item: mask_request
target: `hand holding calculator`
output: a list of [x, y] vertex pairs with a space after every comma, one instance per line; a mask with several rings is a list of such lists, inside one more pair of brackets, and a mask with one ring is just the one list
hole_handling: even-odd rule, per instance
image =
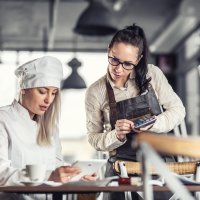
[[155, 116], [149, 116], [151, 117], [147, 116], [142, 116], [144, 117], [139, 118], [134, 121], [135, 129], [139, 129], [143, 127], [147, 126], [154, 123], [156, 120]]

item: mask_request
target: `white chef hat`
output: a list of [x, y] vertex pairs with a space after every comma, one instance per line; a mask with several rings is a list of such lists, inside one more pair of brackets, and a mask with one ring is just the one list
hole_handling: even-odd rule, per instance
[[60, 88], [62, 79], [63, 79], [63, 69], [62, 64], [57, 58], [50, 56], [45, 56], [28, 62], [20, 66], [15, 70], [15, 74], [20, 80], [20, 88], [23, 89], [39, 87], [45, 87], [50, 86]]

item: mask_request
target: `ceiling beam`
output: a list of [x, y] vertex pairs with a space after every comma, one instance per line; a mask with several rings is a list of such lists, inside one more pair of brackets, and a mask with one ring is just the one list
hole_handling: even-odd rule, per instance
[[167, 53], [171, 52], [174, 48], [178, 44], [188, 35], [193, 32], [195, 28], [199, 25], [200, 21], [200, 17], [199, 13], [200, 5], [197, 0], [184, 0], [181, 5], [179, 9], [179, 11], [176, 17], [166, 26], [158, 37], [151, 43], [150, 47], [150, 51], [153, 53]]
[[196, 18], [192, 17], [186, 17], [178, 15], [171, 23], [170, 23], [149, 47], [151, 52], [154, 53], [160, 52], [164, 53], [168, 53], [172, 51], [175, 46], [187, 35], [192, 32], [197, 25], [198, 25], [198, 21]]
[[54, 48], [54, 44], [55, 38], [56, 26], [58, 13], [59, 1], [61, 0], [49, 0], [49, 31], [48, 40], [49, 38], [48, 43], [48, 49], [50, 49], [50, 50]]

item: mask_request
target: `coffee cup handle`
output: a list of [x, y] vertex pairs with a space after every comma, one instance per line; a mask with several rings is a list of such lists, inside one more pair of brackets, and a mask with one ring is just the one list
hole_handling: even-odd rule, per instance
[[22, 169], [21, 171], [24, 176], [27, 177], [28, 177], [28, 173], [27, 173], [26, 169]]

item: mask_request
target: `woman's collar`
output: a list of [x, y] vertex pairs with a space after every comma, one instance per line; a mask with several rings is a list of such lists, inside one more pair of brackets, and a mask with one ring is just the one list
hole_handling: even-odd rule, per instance
[[30, 116], [30, 115], [27, 109], [20, 104], [15, 98], [12, 104], [15, 110], [16, 109], [20, 114], [21, 115], [22, 115], [31, 119]]

